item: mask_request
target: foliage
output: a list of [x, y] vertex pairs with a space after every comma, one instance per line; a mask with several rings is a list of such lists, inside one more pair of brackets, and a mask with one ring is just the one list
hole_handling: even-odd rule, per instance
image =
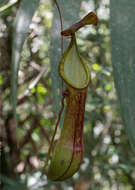
[[[14, 20], [23, 0], [15, 3], [2, 9], [0, 21], [0, 50], [1, 54], [0, 65], [0, 121], [1, 155], [1, 184], [2, 189], [32, 189], [41, 190], [45, 189], [52, 190], [64, 189], [87, 190], [104, 190], [113, 189], [128, 190], [135, 189], [135, 159], [132, 151], [120, 117], [119, 110], [113, 79], [110, 51], [109, 6], [108, 1], [86, 0], [76, 2], [73, 0], [71, 4], [62, 0], [58, 1], [60, 5], [64, 22], [64, 29], [77, 20], [79, 13], [81, 18], [88, 12], [93, 10], [98, 14], [99, 22], [97, 27], [87, 27], [81, 30], [77, 34], [77, 43], [79, 47], [80, 53], [87, 61], [91, 70], [91, 74], [92, 82], [89, 86], [86, 107], [84, 129], [85, 151], [84, 159], [80, 169], [71, 179], [60, 183], [54, 183], [47, 181], [44, 170], [46, 155], [54, 129], [56, 121], [56, 113], [59, 108], [56, 99], [60, 100], [60, 91], [55, 87], [56, 83], [60, 89], [61, 85], [58, 79], [57, 71], [60, 58], [60, 29], [59, 20], [54, 3], [49, 0], [41, 0], [38, 8], [29, 27], [29, 32], [25, 41], [23, 48], [18, 76], [17, 116], [18, 123], [17, 134], [16, 138], [16, 134], [11, 101], [11, 90], [10, 85], [11, 69], [10, 65], [11, 61], [12, 34], [13, 32]], [[4, 2], [0, 6], [5, 6], [9, 1]], [[68, 45], [69, 40], [67, 39], [64, 44]], [[54, 110], [54, 104], [58, 106]], [[113, 6], [117, 4], [115, 0]], [[60, 128], [57, 133], [60, 134]], [[127, 44], [127, 50], [129, 47], [127, 42]], [[68, 8], [71, 6], [75, 8]]]
[[[132, 19], [132, 15], [134, 11], [133, 7], [135, 6], [135, 2], [132, 2], [125, 6], [127, 2], [125, 1], [120, 1], [117, 7], [114, 0], [111, 4], [111, 15], [112, 13], [111, 20], [111, 25], [112, 31], [111, 29], [112, 43], [112, 64], [113, 62], [115, 81], [116, 85], [120, 102], [121, 112], [128, 136], [133, 149], [134, 149], [135, 152], [135, 128], [134, 130], [135, 122], [135, 89], [134, 85], [135, 77], [135, 57], [134, 52], [135, 48], [135, 44], [133, 39], [135, 34], [134, 30], [135, 28], [134, 19]], [[122, 7], [121, 5], [122, 2]]]

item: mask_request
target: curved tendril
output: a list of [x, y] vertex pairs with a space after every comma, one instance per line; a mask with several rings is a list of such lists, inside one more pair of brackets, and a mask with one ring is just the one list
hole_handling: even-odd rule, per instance
[[[58, 119], [56, 123], [54, 133], [51, 141], [47, 155], [46, 161], [45, 164], [45, 168], [48, 167], [48, 163], [51, 152], [54, 142], [54, 141], [58, 127], [61, 117], [62, 111], [63, 113], [64, 105], [64, 100], [65, 96], [62, 96], [61, 103], [61, 108], [59, 114]], [[56, 7], [57, 7], [60, 19], [61, 33], [63, 30], [63, 24], [61, 12], [59, 5], [57, 1], [58, 0], [54, 0]], [[61, 58], [63, 55], [63, 37], [61, 34]], [[62, 92], [63, 90], [63, 85], [64, 87], [63, 83], [63, 79], [62, 82]]]
[[62, 105], [61, 109], [59, 113], [58, 119], [56, 123], [54, 133], [51, 141], [47, 155], [46, 161], [45, 164], [45, 168], [49, 167], [48, 166], [48, 163], [51, 152], [54, 142], [54, 141], [56, 134], [59, 124], [61, 117], [62, 111], [63, 113], [64, 105], [64, 101], [65, 97], [64, 94], [61, 100], [61, 105]]

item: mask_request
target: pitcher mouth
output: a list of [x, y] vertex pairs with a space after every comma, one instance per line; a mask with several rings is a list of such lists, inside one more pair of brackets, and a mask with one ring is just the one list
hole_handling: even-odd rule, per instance
[[90, 73], [89, 73], [87, 65], [81, 57], [78, 50], [76, 42], [75, 33], [72, 37], [70, 44], [66, 51], [64, 52], [62, 60], [60, 61], [59, 68], [59, 73], [63, 80], [69, 85], [74, 88], [78, 89], [82, 89], [88, 86], [88, 85], [90, 78]]

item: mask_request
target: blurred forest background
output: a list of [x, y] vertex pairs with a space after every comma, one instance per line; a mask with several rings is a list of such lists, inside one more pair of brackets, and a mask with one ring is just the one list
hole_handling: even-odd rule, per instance
[[[0, 118], [1, 162], [1, 181], [0, 185], [3, 190], [86, 190], [135, 190], [135, 156], [132, 150], [121, 119], [114, 84], [110, 48], [110, 31], [109, 27], [110, 11], [110, 5], [108, 0], [80, 0], [71, 4], [67, 1], [58, 0], [62, 13], [65, 28], [72, 24], [91, 11], [95, 11], [98, 16], [99, 21], [97, 27], [88, 26], [77, 32], [77, 42], [81, 55], [88, 61], [91, 72], [92, 82], [89, 84], [85, 115], [84, 130], [84, 136], [85, 150], [83, 162], [78, 172], [71, 179], [61, 182], [51, 182], [47, 180], [44, 170], [44, 165], [49, 144], [54, 131], [57, 115], [59, 110], [60, 92], [61, 81], [57, 73], [58, 65], [60, 58], [60, 23], [57, 10], [52, 0], [41, 0], [38, 8], [32, 20], [27, 38], [24, 43], [18, 75], [17, 119], [18, 120], [17, 137], [14, 126], [13, 113], [10, 100], [11, 96], [10, 80], [11, 72], [11, 54], [13, 25], [17, 10], [21, 1], [19, 0], [4, 9], [0, 8]], [[70, 40], [66, 38], [65, 43], [65, 48]], [[61, 129], [59, 128], [56, 138], [58, 138]]]

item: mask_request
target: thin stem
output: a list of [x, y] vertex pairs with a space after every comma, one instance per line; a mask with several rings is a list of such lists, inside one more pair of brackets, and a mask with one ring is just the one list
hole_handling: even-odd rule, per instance
[[[54, 0], [59, 13], [60, 21], [61, 29], [61, 33], [63, 30], [63, 24], [61, 12], [59, 5], [57, 1], [58, 0]], [[63, 36], [61, 34], [61, 57], [63, 54]]]
[[[58, 3], [57, 0], [54, 0], [55, 3], [58, 10], [59, 15], [60, 19], [61, 33], [63, 30], [63, 24], [61, 11]], [[63, 37], [61, 34], [61, 58], [63, 55], [63, 51], [64, 53], [63, 46]], [[63, 81], [62, 79], [62, 91], [64, 87]]]
[[[46, 168], [48, 165], [48, 163], [51, 152], [53, 145], [56, 134], [58, 127], [61, 117], [64, 107], [64, 100], [65, 96], [63, 94], [61, 101], [61, 108], [59, 113], [58, 120], [57, 120], [53, 136], [51, 141], [47, 155], [45, 166]], [[61, 33], [63, 30], [63, 25], [61, 11], [58, 3], [57, 0], [54, 0], [56, 7], [57, 7], [60, 19]], [[61, 58], [63, 55], [63, 37], [61, 34]], [[64, 87], [63, 83], [63, 79], [62, 81], [62, 92]]]
[[45, 166], [46, 168], [48, 165], [48, 163], [50, 155], [54, 141], [54, 140], [58, 127], [61, 117], [64, 107], [64, 99], [65, 97], [64, 94], [61, 100], [61, 105], [62, 105], [61, 109], [59, 113], [58, 119], [56, 123], [55, 130], [50, 144], [47, 156]]

